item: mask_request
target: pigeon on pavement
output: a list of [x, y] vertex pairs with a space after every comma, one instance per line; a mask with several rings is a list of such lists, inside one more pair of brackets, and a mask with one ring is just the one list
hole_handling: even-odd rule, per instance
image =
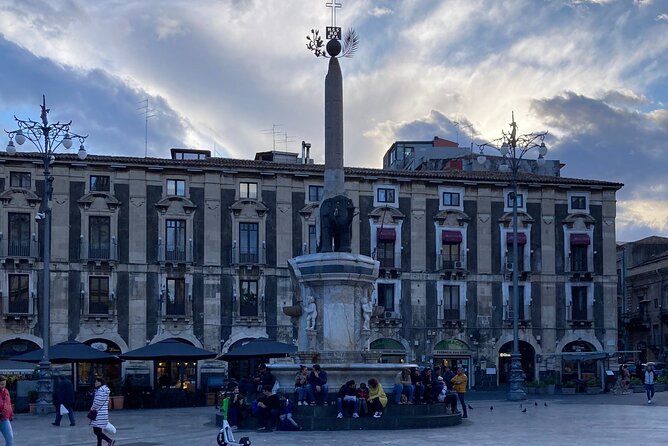
[[527, 409], [525, 408], [520, 412], [525, 413], [527, 412]]

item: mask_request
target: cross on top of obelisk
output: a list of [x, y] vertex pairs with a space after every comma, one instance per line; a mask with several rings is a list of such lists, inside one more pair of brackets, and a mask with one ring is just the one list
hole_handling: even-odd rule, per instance
[[341, 28], [336, 26], [336, 9], [342, 8], [342, 4], [334, 0], [331, 1], [326, 3], [326, 7], [331, 8], [332, 12], [331, 25], [332, 26], [326, 27], [326, 39], [334, 39], [341, 40]]

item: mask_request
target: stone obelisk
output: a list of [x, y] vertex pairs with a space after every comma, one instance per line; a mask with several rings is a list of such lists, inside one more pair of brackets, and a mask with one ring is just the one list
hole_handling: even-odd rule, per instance
[[325, 158], [324, 195], [325, 199], [345, 194], [345, 183], [343, 147], [343, 80], [340, 65], [336, 56], [341, 52], [341, 46], [338, 40], [332, 38], [327, 45], [327, 51], [330, 56], [328, 70], [325, 80]]

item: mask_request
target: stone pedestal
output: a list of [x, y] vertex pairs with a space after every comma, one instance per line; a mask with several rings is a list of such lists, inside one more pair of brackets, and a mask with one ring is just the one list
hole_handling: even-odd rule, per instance
[[314, 329], [307, 329], [306, 318], [302, 317], [299, 322], [298, 347], [300, 351], [319, 351], [320, 362], [331, 363], [364, 362], [361, 353], [367, 346], [368, 334], [362, 331], [363, 321], [362, 304], [370, 295], [379, 270], [379, 263], [370, 257], [340, 252], [330, 252], [301, 256], [288, 260], [292, 276], [298, 286], [302, 302], [306, 302], [310, 296], [314, 298], [317, 310], [317, 315]]

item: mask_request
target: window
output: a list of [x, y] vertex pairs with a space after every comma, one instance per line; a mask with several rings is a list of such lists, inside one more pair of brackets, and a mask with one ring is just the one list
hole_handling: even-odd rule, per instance
[[181, 278], [167, 278], [166, 295], [166, 299], [165, 314], [168, 316], [185, 316], [186, 312], [186, 307], [185, 284], [185, 280]]
[[377, 201], [380, 203], [395, 203], [395, 190], [392, 188], [378, 188], [377, 191]]
[[89, 278], [89, 314], [109, 314], [110, 303], [109, 296], [109, 277], [103, 277], [93, 276]]
[[242, 222], [239, 226], [239, 235], [240, 239], [239, 250], [239, 263], [249, 263], [254, 264], [259, 263], [258, 237], [259, 229], [259, 223], [248, 223]]
[[171, 179], [167, 179], [167, 196], [177, 196], [186, 197], [186, 184], [185, 180]]
[[587, 198], [586, 196], [578, 195], [572, 195], [571, 198], [571, 209], [574, 210], [579, 210], [586, 211], [587, 209]]
[[309, 188], [309, 201], [313, 202], [317, 202], [322, 200], [323, 195], [324, 191], [324, 187], [322, 186], [318, 186], [310, 185]]
[[96, 191], [101, 192], [110, 192], [110, 177], [108, 176], [90, 175], [90, 192]]
[[31, 188], [31, 174], [28, 172], [10, 172], [10, 187], [23, 188]]
[[588, 320], [587, 307], [587, 294], [588, 288], [583, 286], [576, 286], [571, 288], [572, 300], [571, 319], [575, 321], [584, 321]]
[[309, 225], [308, 230], [309, 243], [308, 248], [308, 252], [309, 254], [313, 254], [317, 253], [317, 239], [316, 226], [314, 225]]
[[460, 267], [461, 263], [460, 258], [460, 244], [442, 244], [443, 268], [446, 269], [454, 269]]
[[385, 311], [395, 312], [394, 293], [394, 284], [382, 283], [378, 283], [378, 306], [383, 306]]
[[381, 268], [395, 268], [395, 241], [380, 241], [380, 239], [377, 243], [376, 252], [376, 258], [380, 263]]
[[88, 259], [109, 259], [110, 257], [111, 246], [110, 227], [110, 217], [100, 216], [89, 216], [89, 240]]
[[31, 239], [30, 228], [30, 214], [26, 213], [8, 213], [8, 220], [9, 227], [8, 236], [8, 255], [13, 256], [26, 257], [30, 256]]
[[[518, 287], [518, 299], [519, 307], [518, 320], [525, 320], [524, 288], [524, 284]], [[513, 289], [514, 289], [512, 285], [509, 286], [508, 307], [509, 311], [508, 312], [508, 319], [512, 320], [514, 316], [513, 313]]]
[[186, 261], [186, 220], [166, 220], [166, 243], [165, 260], [170, 261]]
[[459, 286], [445, 285], [443, 288], [443, 309], [444, 313], [443, 316], [444, 320], [460, 320], [459, 290]]
[[29, 275], [25, 274], [9, 274], [8, 278], [9, 280], [9, 293], [8, 312], [11, 314], [25, 314], [29, 313]]
[[258, 199], [258, 192], [257, 183], [251, 182], [240, 182], [239, 196], [240, 200], [245, 198], [250, 199]]
[[240, 298], [239, 315], [242, 317], [258, 317], [258, 281], [246, 281], [242, 280], [240, 283]]
[[443, 192], [443, 204], [444, 206], [448, 206], [459, 207], [460, 205], [460, 194], [455, 192], [449, 192], [445, 191], [447, 192]]
[[[524, 207], [523, 194], [521, 193], [517, 193], [517, 197], [516, 201], [517, 205], [517, 208], [522, 208]], [[511, 192], [507, 194], [507, 207], [512, 209], [513, 205], [513, 200], [514, 194], [515, 193]]]
[[588, 272], [588, 245], [571, 245], [571, 272]]

